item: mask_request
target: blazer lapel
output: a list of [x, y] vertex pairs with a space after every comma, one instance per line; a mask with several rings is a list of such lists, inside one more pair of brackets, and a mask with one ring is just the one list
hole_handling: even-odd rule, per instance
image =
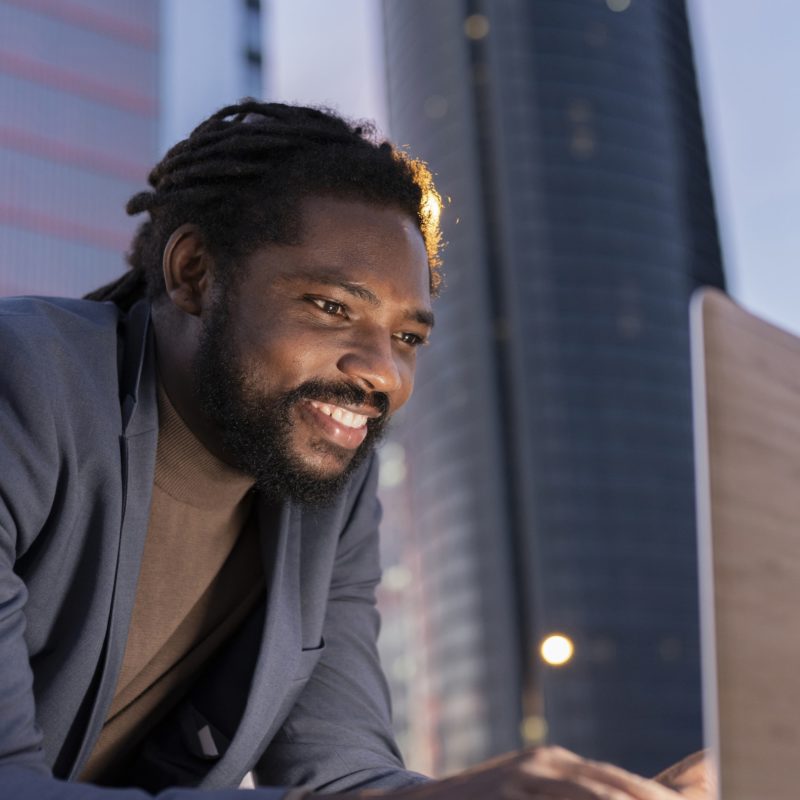
[[258, 510], [266, 584], [266, 610], [257, 660], [244, 713], [235, 735], [225, 754], [206, 776], [201, 785], [207, 788], [222, 788], [235, 783], [252, 764], [281, 721], [276, 715], [294, 674], [301, 651], [300, 572], [301, 510], [287, 501], [278, 511], [262, 501]]
[[123, 493], [123, 507], [113, 594], [108, 629], [98, 668], [97, 688], [87, 726], [70, 775], [73, 779], [84, 766], [99, 735], [112, 700], [123, 658], [136, 590], [143, 549], [148, 527], [158, 432], [158, 419], [154, 351], [149, 332], [149, 304], [139, 303], [132, 310], [125, 324], [124, 356], [121, 371], [122, 420], [123, 430], [120, 440]]

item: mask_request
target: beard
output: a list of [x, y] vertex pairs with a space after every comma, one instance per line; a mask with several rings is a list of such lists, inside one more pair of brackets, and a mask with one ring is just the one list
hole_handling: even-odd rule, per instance
[[[237, 468], [254, 479], [257, 490], [273, 501], [291, 500], [312, 507], [328, 506], [340, 495], [352, 474], [364, 461], [386, 432], [389, 420], [387, 395], [380, 393], [369, 393], [345, 381], [335, 382], [311, 379], [286, 392], [270, 394], [260, 392], [252, 385], [237, 355], [226, 293], [222, 291], [203, 329], [193, 369], [193, 388], [203, 411], [220, 433], [227, 459]], [[381, 415], [367, 421], [367, 435], [355, 451], [343, 448], [323, 438], [311, 439], [307, 447], [314, 453], [340, 464], [340, 469], [332, 472], [316, 468], [303, 459], [293, 444], [297, 405], [308, 400], [337, 405], [372, 405]]]

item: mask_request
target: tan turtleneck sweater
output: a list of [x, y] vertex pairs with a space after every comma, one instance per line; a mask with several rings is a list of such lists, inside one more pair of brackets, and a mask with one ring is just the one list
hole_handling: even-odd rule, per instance
[[249, 520], [252, 502], [252, 480], [214, 457], [192, 434], [159, 387], [159, 433], [149, 525], [124, 658], [110, 711], [99, 739], [80, 779], [104, 784], [113, 781], [140, 740], [187, 689], [190, 680], [250, 611], [264, 588], [257, 528]]

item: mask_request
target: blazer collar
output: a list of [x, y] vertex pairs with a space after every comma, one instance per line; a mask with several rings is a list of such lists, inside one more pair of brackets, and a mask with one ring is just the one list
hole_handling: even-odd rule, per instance
[[121, 522], [116, 541], [117, 559], [109, 620], [96, 678], [96, 688], [86, 729], [70, 774], [73, 778], [82, 768], [100, 734], [106, 713], [111, 703], [125, 648], [148, 525], [154, 472], [158, 430], [155, 353], [150, 328], [150, 304], [141, 300], [120, 323], [120, 391], [122, 422], [120, 441], [122, 495]]
[[[152, 341], [151, 308], [149, 301], [141, 300], [132, 306], [127, 315], [121, 318], [120, 325], [121, 356], [119, 377], [120, 381], [120, 395], [122, 418], [122, 431], [125, 436], [135, 436], [157, 425], [157, 411], [150, 404], [154, 398], [155, 374], [154, 345]], [[140, 400], [146, 400], [145, 407], [141, 407]], [[153, 369], [145, 368], [151, 366], [151, 361]]]
[[259, 518], [267, 592], [266, 611], [258, 655], [244, 713], [235, 735], [223, 758], [215, 765], [202, 782], [203, 788], [220, 788], [229, 786], [237, 780], [242, 766], [263, 749], [262, 745], [272, 737], [279, 722], [276, 718], [279, 703], [295, 673], [301, 650], [300, 572], [301, 509], [291, 502], [284, 502], [278, 509], [263, 501], [259, 504]]

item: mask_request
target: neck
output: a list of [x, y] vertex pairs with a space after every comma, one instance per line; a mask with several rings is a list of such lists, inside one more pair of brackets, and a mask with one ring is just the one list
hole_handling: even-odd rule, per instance
[[198, 348], [201, 326], [200, 319], [184, 313], [175, 308], [168, 300], [154, 303], [152, 316], [156, 347], [157, 364], [159, 377], [170, 402], [192, 434], [201, 442], [206, 449], [219, 459], [229, 464], [220, 435], [213, 423], [204, 415], [201, 404], [195, 393], [193, 374], [193, 364]]

